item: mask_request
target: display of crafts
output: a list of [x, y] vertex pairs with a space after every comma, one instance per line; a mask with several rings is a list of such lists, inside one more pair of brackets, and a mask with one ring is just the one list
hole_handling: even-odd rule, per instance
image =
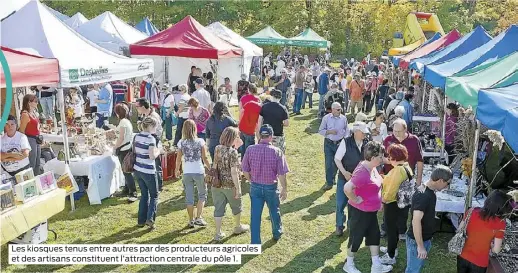
[[[439, 192], [437, 192], [437, 198], [443, 200], [447, 200], [452, 201], [465, 198], [468, 188], [466, 181], [467, 178], [464, 176], [461, 178], [457, 177], [459, 176], [455, 174], [449, 187], [449, 188]], [[425, 182], [429, 181], [430, 178], [433, 171], [434, 167], [433, 165], [425, 164], [423, 168], [423, 176], [422, 181]]]
[[471, 178], [472, 172], [472, 164], [473, 162], [471, 158], [465, 158], [461, 160], [461, 168], [462, 174], [469, 178]]

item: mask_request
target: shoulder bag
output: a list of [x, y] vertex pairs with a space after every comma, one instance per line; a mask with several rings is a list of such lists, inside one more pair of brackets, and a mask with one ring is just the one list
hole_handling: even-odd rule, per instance
[[464, 226], [460, 229], [457, 232], [454, 236], [449, 242], [448, 244], [448, 248], [449, 252], [454, 253], [452, 254], [460, 255], [464, 247], [467, 236], [466, 230], [469, 223], [470, 218], [474, 208], [470, 208], [467, 213], [468, 213], [466, 218]]
[[211, 168], [208, 170], [205, 181], [213, 187], [218, 188], [222, 187], [221, 186], [220, 173], [219, 175], [218, 165], [220, 153], [220, 148], [216, 147], [215, 156], [215, 158]]
[[407, 179], [401, 183], [397, 193], [397, 204], [399, 208], [404, 208], [410, 205], [411, 205], [412, 198], [415, 191], [415, 182], [413, 181], [413, 177], [410, 173], [406, 166], [402, 166], [405, 170], [407, 175]]
[[134, 165], [136, 160], [135, 145], [135, 141], [136, 135], [133, 139], [132, 148], [126, 155], [123, 160], [122, 169], [123, 172], [126, 173], [132, 173], [134, 170]]

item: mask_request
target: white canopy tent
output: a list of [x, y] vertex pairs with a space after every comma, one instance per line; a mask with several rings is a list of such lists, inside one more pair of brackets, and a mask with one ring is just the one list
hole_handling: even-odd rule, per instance
[[128, 45], [144, 39], [148, 37], [147, 35], [129, 25], [110, 12], [107, 11], [83, 24], [76, 29], [77, 32], [86, 38], [100, 46], [115, 53], [123, 55], [127, 51]]
[[[0, 20], [12, 14], [24, 6], [32, 0], [0, 0]], [[59, 19], [63, 21], [69, 19], [69, 17], [49, 7], [45, 6], [47, 9]]]
[[206, 27], [210, 30], [220, 38], [236, 46], [241, 48], [243, 51], [243, 58], [241, 68], [241, 74], [246, 74], [248, 77], [252, 63], [253, 57], [263, 57], [263, 49], [250, 42], [250, 41], [236, 33], [218, 21]]
[[78, 12], [70, 18], [64, 21], [67, 25], [74, 29], [76, 29], [80, 26], [88, 22], [88, 20], [84, 15], [79, 12]]
[[121, 56], [101, 48], [81, 36], [57, 18], [42, 4], [38, 1], [29, 1], [31, 2], [3, 21], [1, 25], [0, 38], [2, 45], [13, 48], [33, 48], [41, 56], [49, 58], [58, 58], [60, 66], [61, 86], [68, 87], [113, 81], [148, 75], [153, 73], [153, 61], [149, 59], [132, 59]]

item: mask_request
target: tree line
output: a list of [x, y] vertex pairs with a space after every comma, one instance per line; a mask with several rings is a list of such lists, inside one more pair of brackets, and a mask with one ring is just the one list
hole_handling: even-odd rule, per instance
[[[391, 47], [393, 34], [397, 31], [404, 31], [407, 16], [409, 12], [415, 11], [436, 13], [446, 33], [455, 28], [465, 35], [478, 25], [483, 25], [493, 37], [512, 24], [518, 23], [518, 0], [445, 0], [441, 1], [425, 0], [294, 0], [287, 1], [279, 0], [241, 0], [207, 1], [203, 0], [191, 1], [145, 1], [141, 0], [109, 1], [59, 1], [43, 0], [45, 4], [69, 16], [79, 12], [91, 19], [106, 11], [110, 11], [133, 26], [145, 17], [149, 17], [155, 26], [162, 30], [177, 22], [189, 14], [205, 26], [218, 21], [245, 37], [250, 35], [269, 25], [286, 37], [292, 37], [299, 34], [308, 26], [332, 43], [331, 52], [335, 55], [360, 58], [371, 52], [375, 55], [379, 55], [385, 50]], [[316, 49], [300, 49], [305, 53], [316, 53]], [[268, 47], [264, 51], [276, 51], [280, 48]]]

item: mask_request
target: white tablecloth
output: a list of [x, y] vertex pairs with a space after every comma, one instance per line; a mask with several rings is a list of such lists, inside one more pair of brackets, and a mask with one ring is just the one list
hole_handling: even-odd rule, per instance
[[[87, 193], [90, 204], [101, 204], [101, 200], [108, 197], [117, 191], [122, 186], [124, 186], [125, 182], [121, 167], [117, 157], [109, 155], [97, 156], [90, 156], [83, 159], [75, 158], [70, 160], [70, 170], [74, 176], [87, 176], [89, 179], [89, 184], [87, 189]], [[45, 164], [44, 167], [45, 171], [53, 171], [57, 173], [63, 173], [65, 166], [64, 162], [54, 159]]]
[[[62, 143], [64, 142], [63, 137], [63, 135], [53, 134], [48, 134], [45, 133], [41, 134], [43, 137], [44, 141], [49, 142], [58, 143]], [[75, 138], [73, 137], [68, 137], [69, 144], [70, 143], [75, 143]], [[83, 140], [84, 140], [84, 137], [82, 136], [79, 137]]]
[[[465, 213], [465, 202], [466, 196], [458, 197], [448, 194], [446, 190], [435, 193], [437, 197], [436, 208], [436, 212]], [[468, 191], [468, 187], [466, 183], [466, 177], [460, 178], [455, 174], [449, 189], [458, 191], [466, 195]], [[426, 182], [430, 180], [431, 172], [433, 171], [433, 167], [430, 165], [424, 164], [423, 177], [422, 181]], [[483, 196], [475, 196], [472, 200], [472, 207], [482, 207], [486, 198]]]

